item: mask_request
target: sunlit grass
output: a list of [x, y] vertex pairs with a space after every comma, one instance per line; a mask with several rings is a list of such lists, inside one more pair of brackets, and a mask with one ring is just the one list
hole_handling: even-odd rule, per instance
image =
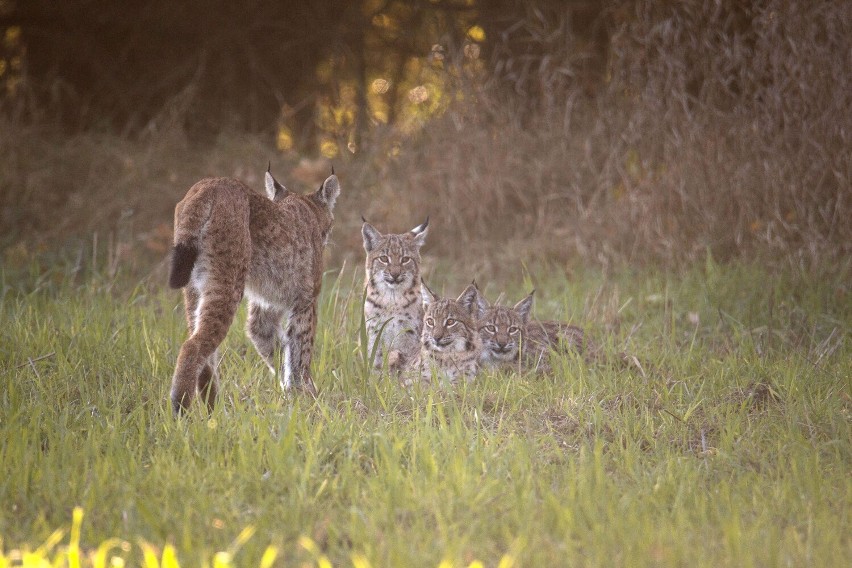
[[[608, 349], [629, 351], [641, 361], [646, 374], [604, 365], [587, 366], [571, 355], [557, 362], [554, 377], [485, 374], [478, 382], [449, 391], [434, 388], [403, 390], [392, 381], [368, 376], [360, 332], [361, 277], [348, 271], [326, 275], [314, 371], [319, 398], [285, 398], [244, 336], [244, 309], [222, 348], [223, 401], [212, 414], [174, 420], [166, 400], [173, 364], [185, 331], [179, 294], [93, 278], [75, 284], [69, 279], [1, 275], [0, 405], [0, 563], [40, 558], [53, 565], [146, 565], [280, 565], [391, 566], [694, 565], [840, 565], [850, 556], [851, 412], [848, 275], [768, 274], [755, 266], [707, 266], [679, 274], [579, 273], [568, 279], [556, 272], [532, 272], [533, 282], [516, 282], [507, 292], [513, 299], [535, 284], [538, 317], [558, 316], [585, 325]], [[490, 297], [502, 291], [494, 282], [485, 284]]]

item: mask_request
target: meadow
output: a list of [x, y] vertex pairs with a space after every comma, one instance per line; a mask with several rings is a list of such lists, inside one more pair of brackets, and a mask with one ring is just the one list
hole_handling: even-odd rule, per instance
[[[163, 1], [135, 9], [107, 1], [95, 19], [91, 2], [0, 2], [0, 457], [0, 566], [464, 566], [842, 566], [852, 557], [852, 295], [852, 129], [852, 73], [842, 73], [852, 52], [852, 3], [657, 1], [417, 2], [276, 2], [268, 10], [216, 9]], [[185, 331], [180, 294], [165, 288], [174, 204], [202, 176], [232, 176], [260, 191], [266, 167], [295, 192], [318, 187], [334, 162], [343, 185], [326, 262], [314, 370], [319, 398], [285, 397], [244, 335], [245, 307], [221, 349], [222, 400], [214, 412], [172, 417], [167, 390]], [[424, 259], [426, 280], [435, 291], [455, 295], [475, 277], [490, 301], [504, 293], [507, 304], [536, 289], [535, 316], [581, 324], [609, 353], [624, 351], [636, 360], [627, 368], [561, 355], [549, 376], [486, 372], [470, 385], [406, 389], [371, 372], [362, 316], [362, 215], [384, 232], [411, 228], [432, 218]], [[328, 10], [327, 17], [298, 19], [304, 8]]]
[[[537, 287], [536, 317], [565, 319], [584, 326], [612, 352], [624, 350], [638, 358], [642, 369], [586, 363], [571, 354], [558, 359], [553, 376], [486, 373], [469, 386], [403, 389], [390, 379], [369, 374], [361, 314], [361, 269], [329, 267], [323, 289], [314, 372], [320, 397], [284, 397], [244, 335], [245, 307], [221, 349], [222, 401], [211, 415], [201, 412], [175, 420], [167, 401], [170, 376], [185, 331], [180, 294], [165, 289], [159, 278], [135, 279], [97, 269], [76, 271], [73, 262], [0, 270], [0, 565], [19, 565], [25, 557], [69, 566], [82, 565], [283, 566], [841, 566], [852, 556], [852, 421], [850, 264], [806, 271], [791, 267], [771, 269], [747, 262], [719, 264], [709, 258], [688, 268], [564, 270], [544, 264], [505, 284], [481, 282], [490, 299], [505, 291], [510, 301]], [[447, 295], [459, 292], [468, 275], [433, 270], [429, 282]]]

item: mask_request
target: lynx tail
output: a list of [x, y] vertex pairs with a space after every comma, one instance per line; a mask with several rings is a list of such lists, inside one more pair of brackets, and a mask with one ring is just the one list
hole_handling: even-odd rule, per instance
[[198, 255], [198, 250], [196, 246], [179, 243], [173, 247], [171, 260], [171, 264], [169, 278], [169, 286], [174, 289], [182, 288], [188, 284], [190, 279], [191, 273]]

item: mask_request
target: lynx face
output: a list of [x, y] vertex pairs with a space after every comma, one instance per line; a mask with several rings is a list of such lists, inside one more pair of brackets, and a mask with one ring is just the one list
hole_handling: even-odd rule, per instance
[[420, 368], [421, 380], [430, 381], [433, 371], [446, 378], [452, 383], [461, 378], [472, 381], [477, 371], [481, 348], [481, 341], [478, 333], [474, 316], [474, 303], [475, 289], [470, 286], [455, 300], [440, 298], [423, 285], [422, 296], [424, 307], [423, 329], [421, 335]]
[[429, 351], [445, 353], [470, 351], [475, 346], [476, 323], [469, 309], [458, 300], [445, 299], [434, 296], [427, 289], [424, 299], [424, 304], [428, 306], [425, 310], [421, 340], [423, 347]]
[[483, 343], [482, 362], [489, 365], [496, 365], [517, 362], [519, 358], [525, 330], [528, 323], [532, 304], [532, 294], [519, 302], [512, 308], [496, 305], [492, 306], [485, 304], [479, 317], [478, 330]]
[[420, 249], [425, 242], [428, 224], [428, 217], [425, 222], [407, 233], [397, 234], [382, 234], [366, 221], [362, 228], [364, 247], [367, 253], [366, 266], [368, 284], [378, 291], [388, 293], [409, 288], [419, 283], [420, 273]]

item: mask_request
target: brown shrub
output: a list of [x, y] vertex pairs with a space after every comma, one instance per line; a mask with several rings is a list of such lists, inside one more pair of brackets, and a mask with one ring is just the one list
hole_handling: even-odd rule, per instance
[[[607, 62], [599, 81], [590, 81], [582, 46], [558, 10], [543, 17], [534, 10], [512, 27], [513, 41], [493, 46], [486, 65], [474, 73], [459, 63], [465, 56], [448, 54], [447, 78], [457, 97], [447, 112], [413, 135], [378, 126], [363, 140], [358, 155], [336, 161], [343, 186], [332, 256], [360, 259], [360, 214], [387, 230], [405, 230], [432, 215], [427, 254], [466, 265], [465, 274], [516, 268], [518, 261], [687, 264], [711, 251], [717, 259], [745, 258], [802, 263], [848, 259], [852, 250], [850, 183], [852, 176], [852, 5], [840, 0], [815, 4], [775, 0], [745, 7], [734, 1], [661, 3], [640, 0], [615, 3], [597, 24], [608, 28], [609, 44], [593, 53]], [[178, 96], [140, 138], [94, 133], [64, 136], [37, 126], [2, 124], [0, 173], [3, 241], [61, 241], [70, 235], [113, 234], [158, 259], [167, 240], [174, 203], [195, 180], [205, 175], [234, 175], [257, 187], [268, 158], [284, 180], [309, 177], [295, 156], [280, 156], [271, 139], [235, 134], [223, 135], [201, 147], [188, 143], [182, 132], [182, 98]], [[517, 45], [536, 47], [519, 53]]]
[[852, 9], [847, 2], [828, 2], [813, 6], [779, 1], [743, 9], [735, 2], [629, 3], [635, 10], [610, 13], [610, 24], [619, 27], [611, 36], [608, 79], [593, 96], [581, 82], [575, 42], [564, 21], [531, 17], [520, 33], [541, 49], [516, 55], [510, 48], [497, 49], [489, 84], [468, 86], [466, 101], [426, 128], [400, 156], [378, 163], [370, 218], [380, 219], [401, 212], [413, 219], [429, 210], [441, 221], [443, 241], [435, 244], [442, 253], [521, 257], [675, 263], [688, 262], [711, 250], [716, 257], [807, 258], [842, 258], [851, 252], [850, 179], [852, 172], [852, 75], [846, 73], [852, 48]]

